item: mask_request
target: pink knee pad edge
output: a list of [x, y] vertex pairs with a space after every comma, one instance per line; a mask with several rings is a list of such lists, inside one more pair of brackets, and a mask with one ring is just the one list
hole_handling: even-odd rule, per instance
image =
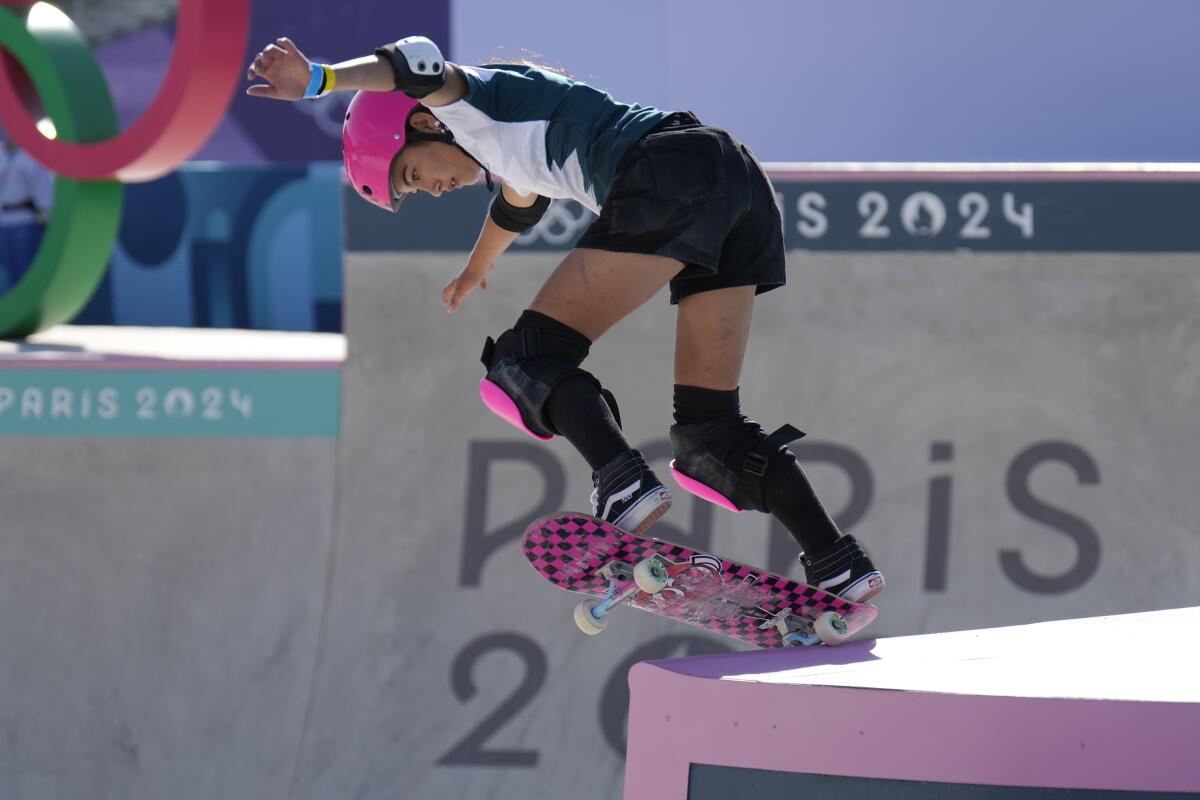
[[707, 485], [685, 475], [676, 468], [676, 463], [674, 459], [670, 463], [671, 473], [678, 484], [686, 491], [712, 503], [735, 512], [739, 512], [743, 510], [738, 508], [726, 497]]
[[529, 429], [524, 422], [519, 410], [514, 402], [499, 386], [485, 378], [480, 381], [480, 395], [483, 403], [495, 414], [518, 429], [535, 438], [544, 441], [552, 440], [553, 436], [544, 436], [536, 433]]

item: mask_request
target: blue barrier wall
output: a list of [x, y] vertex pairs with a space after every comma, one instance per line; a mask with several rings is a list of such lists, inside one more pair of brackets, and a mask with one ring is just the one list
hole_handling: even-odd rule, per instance
[[[128, 207], [109, 274], [76, 323], [330, 331], [342, 329], [342, 252], [469, 251], [477, 236], [491, 195], [479, 187], [438, 199], [420, 196], [409, 201], [403, 214], [390, 215], [360, 201], [342, 181], [340, 163], [325, 162], [309, 165], [256, 166], [191, 164], [161, 181], [128, 187]], [[1200, 249], [1200, 235], [1188, 216], [1200, 198], [1200, 184], [1166, 172], [1131, 181], [1119, 172], [1089, 174], [1071, 182], [1046, 174], [979, 174], [977, 179], [940, 180], [933, 174], [860, 173], [852, 180], [835, 171], [797, 173], [784, 169], [773, 171], [788, 249], [821, 251], [1192, 252]], [[556, 201], [540, 225], [518, 238], [515, 251], [568, 250], [595, 217], [576, 203]]]
[[[1198, 174], [1181, 170], [1138, 173], [1098, 166], [1094, 171], [1055, 171], [1054, 165], [1028, 165], [944, 174], [916, 166], [885, 171], [865, 164], [856, 169], [820, 168], [768, 165], [784, 223], [785, 243], [789, 250], [825, 251], [1026, 252], [1193, 252], [1200, 249], [1200, 232], [1190, 220], [1200, 198]], [[346, 216], [345, 238], [347, 252], [436, 251], [471, 251], [491, 199], [487, 191], [477, 186], [436, 199], [422, 194], [407, 201], [402, 213], [393, 216], [359, 200], [349, 186], [343, 187]], [[518, 238], [514, 251], [569, 250], [596, 217], [574, 201], [555, 200], [540, 224]]]
[[159, 181], [129, 186], [119, 242], [104, 282], [75, 323], [286, 330], [341, 331], [342, 300], [341, 165], [333, 161], [308, 165], [238, 166], [195, 163]]

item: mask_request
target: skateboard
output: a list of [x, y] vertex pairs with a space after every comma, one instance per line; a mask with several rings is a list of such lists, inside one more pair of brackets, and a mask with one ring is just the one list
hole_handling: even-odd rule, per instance
[[538, 519], [528, 526], [522, 538], [522, 552], [537, 572], [558, 587], [587, 596], [575, 609], [574, 620], [583, 632], [594, 636], [605, 629], [610, 611], [623, 604], [764, 648], [841, 643], [869, 625], [879, 613], [874, 605], [853, 602], [789, 578], [658, 539], [631, 535], [587, 514], [562, 512]]

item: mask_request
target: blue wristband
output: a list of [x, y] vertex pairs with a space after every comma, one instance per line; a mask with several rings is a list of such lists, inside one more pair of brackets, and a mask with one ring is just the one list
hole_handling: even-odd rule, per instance
[[304, 99], [310, 99], [317, 98], [321, 89], [325, 78], [324, 71], [320, 65], [316, 63], [312, 63], [311, 68], [312, 73], [308, 87], [304, 95]]

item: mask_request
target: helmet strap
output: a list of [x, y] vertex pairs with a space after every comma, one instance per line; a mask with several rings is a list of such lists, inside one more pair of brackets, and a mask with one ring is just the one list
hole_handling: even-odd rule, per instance
[[464, 148], [456, 142], [452, 133], [442, 125], [442, 133], [430, 133], [414, 130], [410, 126], [406, 132], [406, 141], [431, 141], [454, 145], [470, 158], [484, 171], [486, 184], [489, 192], [494, 191], [494, 181], [489, 169]]
[[486, 185], [489, 192], [494, 191], [494, 183], [492, 175], [486, 166], [485, 166], [472, 155], [451, 138], [451, 142], [476, 163], [484, 172]]

